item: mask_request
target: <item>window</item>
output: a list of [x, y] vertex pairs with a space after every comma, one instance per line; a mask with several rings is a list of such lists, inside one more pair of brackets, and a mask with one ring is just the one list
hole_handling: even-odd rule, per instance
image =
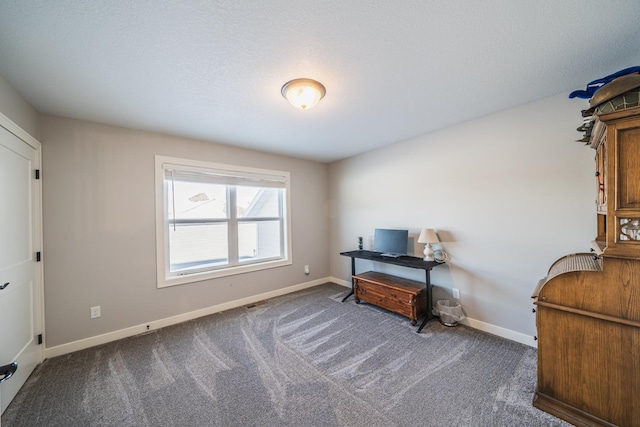
[[156, 197], [158, 288], [290, 264], [290, 231], [288, 217], [289, 173], [156, 156]]

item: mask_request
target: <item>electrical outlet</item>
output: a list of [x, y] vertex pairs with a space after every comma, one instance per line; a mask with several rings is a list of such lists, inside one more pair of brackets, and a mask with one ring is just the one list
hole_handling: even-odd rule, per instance
[[460, 290], [458, 288], [454, 288], [452, 289], [453, 293], [453, 298], [456, 299], [460, 299]]
[[101, 317], [101, 307], [99, 306], [95, 306], [90, 308], [91, 317], [92, 319]]
[[310, 270], [309, 265], [305, 265], [304, 268], [304, 272], [307, 276], [308, 275], [310, 274]]

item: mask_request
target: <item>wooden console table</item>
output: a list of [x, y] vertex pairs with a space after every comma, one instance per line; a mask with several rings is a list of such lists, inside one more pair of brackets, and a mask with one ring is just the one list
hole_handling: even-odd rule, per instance
[[343, 302], [350, 296], [354, 294], [354, 280], [353, 276], [357, 276], [356, 269], [356, 259], [360, 259], [411, 268], [425, 270], [425, 276], [426, 304], [427, 307], [425, 316], [423, 321], [416, 331], [420, 333], [428, 321], [434, 318], [432, 311], [432, 292], [430, 278], [430, 271], [435, 267], [441, 264], [435, 261], [425, 261], [421, 258], [410, 256], [403, 256], [396, 258], [382, 256], [379, 252], [360, 250], [355, 251], [349, 251], [340, 253], [340, 255], [350, 257], [352, 270], [352, 285], [350, 293], [343, 298]]

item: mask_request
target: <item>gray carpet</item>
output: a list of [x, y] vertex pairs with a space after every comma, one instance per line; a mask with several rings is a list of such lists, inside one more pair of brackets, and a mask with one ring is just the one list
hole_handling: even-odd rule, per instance
[[461, 326], [448, 329], [434, 320], [418, 335], [407, 319], [365, 304], [355, 305], [353, 299], [340, 303], [346, 289], [330, 283], [266, 301], [250, 308], [239, 308], [79, 352], [50, 359], [37, 368], [2, 417], [2, 427], [29, 426], [383, 426], [562, 426], [569, 425], [531, 406], [536, 378], [536, 349]]

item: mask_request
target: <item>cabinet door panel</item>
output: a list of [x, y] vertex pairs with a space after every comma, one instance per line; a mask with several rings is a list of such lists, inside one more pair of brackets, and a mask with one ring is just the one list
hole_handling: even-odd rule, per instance
[[618, 130], [616, 134], [616, 139], [618, 147], [617, 159], [618, 167], [617, 173], [618, 195], [618, 209], [636, 208], [640, 208], [640, 171], [638, 167], [640, 164], [640, 127], [637, 126]]

